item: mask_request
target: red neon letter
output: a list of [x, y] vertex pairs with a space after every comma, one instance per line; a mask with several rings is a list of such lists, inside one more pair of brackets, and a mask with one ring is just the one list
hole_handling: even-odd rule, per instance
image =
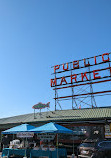
[[100, 70], [93, 70], [93, 73], [94, 79], [100, 79], [102, 77], [100, 76], [95, 76], [99, 74], [100, 73], [94, 73]]
[[72, 84], [72, 80], [75, 79], [75, 82], [77, 82], [77, 78], [76, 80], [77, 76], [78, 75], [74, 74], [72, 75], [71, 76], [71, 82]]
[[[79, 61], [73, 61], [73, 69], [75, 69], [79, 68]], [[75, 66], [76, 66], [76, 67], [75, 68]]]
[[63, 70], [64, 70], [68, 70], [68, 63], [66, 63], [67, 66], [66, 69], [64, 67], [65, 63], [64, 65], [63, 63]]
[[84, 65], [85, 67], [90, 66], [89, 60], [87, 65], [86, 63], [86, 59], [84, 59]]
[[[54, 79], [49, 80], [51, 81], [50, 84], [51, 82], [51, 87], [54, 86], [56, 86], [56, 78]], [[54, 81], [53, 82], [53, 80], [54, 80]]]
[[84, 76], [88, 82], [88, 79], [86, 75], [87, 72], [83, 73], [81, 73], [82, 82], [83, 80]]
[[94, 56], [95, 65], [96, 64], [97, 64], [96, 60], [96, 56]]
[[54, 68], [54, 72], [55, 74], [56, 69], [59, 69], [59, 65], [55, 65]]
[[67, 85], [67, 82], [65, 78], [66, 77], [62, 77], [60, 85], [62, 85], [62, 82], [65, 82]]
[[[109, 57], [109, 53], [106, 53], [102, 54], [102, 61], [105, 62], [109, 61], [110, 60]], [[108, 59], [105, 60], [104, 57], [106, 55], [108, 55]]]

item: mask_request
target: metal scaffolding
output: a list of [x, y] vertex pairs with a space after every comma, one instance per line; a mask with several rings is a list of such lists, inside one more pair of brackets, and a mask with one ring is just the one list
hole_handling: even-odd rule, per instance
[[[94, 57], [87, 58], [79, 60], [78, 61], [79, 62], [83, 62], [87, 65], [85, 66], [80, 66], [77, 68], [72, 67], [73, 63], [74, 62], [69, 62], [64, 64], [64, 66], [68, 67], [64, 70], [60, 70], [58, 71], [55, 69], [54, 73], [51, 74], [54, 75], [56, 80], [60, 82], [61, 78], [59, 74], [68, 73], [63, 77], [65, 77], [64, 81], [65, 81], [65, 83], [61, 84], [56, 83], [56, 84], [52, 86], [54, 91], [55, 91], [55, 98], [54, 96], [55, 102], [55, 110], [56, 112], [57, 108], [58, 105], [61, 110], [62, 108], [60, 101], [67, 100], [72, 100], [72, 104], [71, 108], [73, 109], [84, 108], [84, 107], [93, 108], [97, 107], [97, 102], [96, 104], [95, 96], [111, 95], [111, 89], [102, 90], [96, 91], [94, 91], [93, 86], [94, 85], [98, 85], [96, 86], [97, 88], [99, 83], [103, 84], [103, 88], [104, 87], [104, 83], [110, 82], [111, 80], [111, 69], [110, 64], [111, 62], [110, 57], [111, 53], [105, 53], [104, 56], [103, 55], [99, 55]], [[94, 69], [94, 67], [99, 67], [98, 71], [106, 75], [99, 77], [95, 79], [95, 77], [93, 80], [92, 76]], [[74, 75], [75, 73], [76, 71], [76, 77], [75, 81], [78, 80], [77, 82], [70, 82], [72, 81], [66, 82], [66, 80], [65, 79], [69, 79], [71, 75]], [[86, 69], [84, 70], [86, 71], [82, 74], [85, 75], [86, 75], [87, 72], [87, 76], [85, 76], [86, 80], [80, 80], [82, 72], [81, 74], [80, 70]], [[71, 89], [71, 95], [64, 95], [64, 92], [68, 90], [66, 89]], [[58, 92], [61, 90], [65, 90], [64, 91], [60, 96]], [[101, 59], [103, 60], [103, 57], [105, 58], [106, 56], [107, 54], [107, 60], [105, 59], [101, 63], [100, 58]], [[90, 63], [91, 59], [92, 61], [94, 58], [95, 63], [91, 64]], [[60, 64], [59, 66], [60, 68], [63, 64]], [[97, 60], [100, 61], [100, 62], [97, 63]], [[106, 71], [108, 71], [108, 74], [106, 74]], [[95, 73], [96, 75], [99, 73]], [[51, 67], [54, 68], [54, 67], [55, 66]], [[89, 77], [89, 79], [86, 78]], [[77, 61], [75, 62], [77, 63]], [[53, 78], [52, 80], [54, 80]], [[81, 105], [82, 103], [82, 107]]]

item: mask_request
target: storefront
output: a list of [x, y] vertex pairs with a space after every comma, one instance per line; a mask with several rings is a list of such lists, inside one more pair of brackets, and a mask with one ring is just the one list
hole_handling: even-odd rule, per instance
[[111, 124], [110, 126], [111, 118], [111, 107], [98, 107], [100, 108], [88, 109], [81, 109], [69, 110], [53, 111], [45, 112], [41, 113], [41, 117], [38, 112], [37, 114], [36, 112], [35, 117], [33, 113], [31, 114], [29, 114], [17, 116], [6, 118], [0, 119], [0, 131], [3, 131], [12, 127], [19, 125], [23, 123], [28, 123], [28, 124], [36, 126], [36, 127], [44, 124], [50, 122], [55, 122], [74, 131], [74, 135], [59, 135], [59, 143], [68, 146], [68, 145], [71, 146], [74, 141], [75, 146], [79, 145], [83, 140], [88, 139], [105, 139], [103, 138], [110, 139], [111, 137]]

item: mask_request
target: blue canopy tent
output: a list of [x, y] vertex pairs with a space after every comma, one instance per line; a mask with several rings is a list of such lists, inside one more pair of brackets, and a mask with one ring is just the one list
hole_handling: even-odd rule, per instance
[[[30, 132], [28, 131], [35, 128], [35, 127], [31, 125], [27, 124], [21, 124], [21, 125], [14, 127], [4, 131], [2, 131], [2, 134], [15, 134], [23, 132]], [[26, 156], [26, 148], [25, 150], [25, 158]], [[27, 141], [27, 138], [26, 139]]]
[[21, 124], [21, 125], [14, 127], [4, 131], [2, 131], [2, 134], [14, 134], [22, 132], [26, 132], [31, 131], [29, 130], [36, 128], [34, 126], [27, 124]]
[[51, 122], [49, 123], [48, 123], [39, 127], [37, 127], [33, 129], [29, 130], [30, 132], [39, 133], [66, 133], [73, 134], [73, 131], [69, 129], [55, 123]]
[[58, 158], [58, 134], [61, 133], [73, 134], [73, 131], [69, 129], [57, 124], [53, 122], [49, 122], [51, 123], [48, 123], [39, 127], [34, 128], [36, 129], [31, 129], [30, 132], [39, 133], [57, 133], [57, 158]]

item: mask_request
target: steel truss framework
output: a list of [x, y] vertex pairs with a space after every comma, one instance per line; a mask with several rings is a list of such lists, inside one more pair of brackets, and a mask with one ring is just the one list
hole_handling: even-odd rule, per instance
[[[102, 83], [104, 87], [104, 83], [110, 82], [111, 80], [111, 60], [109, 60], [110, 61], [96, 63], [96, 64], [89, 65], [86, 67], [82, 66], [77, 69], [78, 71], [81, 69], [85, 68], [86, 71], [89, 78], [88, 80], [81, 81], [79, 80], [80, 76], [81, 73], [77, 73], [76, 75], [78, 75], [78, 80], [80, 81], [74, 82], [70, 82], [62, 84], [63, 85], [57, 84], [52, 86], [54, 91], [55, 91], [55, 98], [54, 96], [55, 102], [55, 111], [57, 110], [57, 106], [59, 106], [61, 110], [62, 108], [60, 101], [67, 100], [72, 100], [72, 109], [84, 108], [86, 106], [90, 108], [92, 108], [97, 107], [96, 100], [95, 101], [95, 96], [111, 95], [111, 89], [95, 91], [93, 89], [93, 85], [99, 85], [99, 83]], [[105, 73], [105, 71], [109, 71], [109, 74], [97, 79], [96, 80], [91, 77], [93, 72], [94, 71], [90, 69], [94, 67], [95, 66], [99, 66], [99, 67], [103, 66], [102, 69], [98, 69], [98, 71], [103, 73], [104, 75]], [[71, 65], [74, 62], [72, 62], [66, 63], [71, 67], [67, 70], [68, 73], [70, 74], [66, 75], [65, 74], [65, 78], [69, 78], [69, 77], [76, 72], [74, 71], [76, 70], [72, 68]], [[71, 95], [66, 95], [59, 96], [59, 91], [62, 90], [66, 91], [66, 90], [70, 88], [71, 90]], [[65, 71], [56, 71], [55, 69], [55, 72], [51, 74], [54, 75], [57, 80], [59, 80], [62, 78], [57, 76], [59, 75], [57, 74], [61, 74], [65, 72], [67, 72]], [[91, 58], [85, 58], [86, 62], [89, 63], [91, 59], [95, 58], [93, 57], [89, 57]], [[95, 57], [98, 59], [103, 55], [99, 55]], [[108, 54], [108, 58], [110, 59], [111, 53], [111, 52], [109, 53]], [[80, 61], [78, 62], [85, 60], [83, 59], [77, 61]], [[61, 66], [62, 66], [62, 64], [58, 65]], [[51, 67], [54, 68], [54, 67], [55, 66]], [[82, 103], [82, 108], [81, 106]], [[105, 64], [105, 68], [104, 66]]]

